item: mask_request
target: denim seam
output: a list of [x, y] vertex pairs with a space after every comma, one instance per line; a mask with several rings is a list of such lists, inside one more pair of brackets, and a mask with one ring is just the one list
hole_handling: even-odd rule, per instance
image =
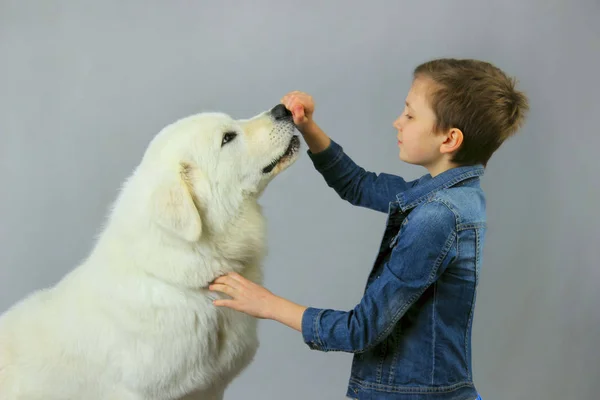
[[[465, 353], [468, 361], [471, 352], [469, 351], [468, 340], [469, 331], [472, 329], [472, 325], [475, 303], [476, 295], [478, 280], [478, 265], [480, 258], [479, 248], [480, 240], [479, 230], [475, 228], [475, 235], [476, 239], [475, 246], [475, 264], [474, 268], [475, 278], [475, 285], [471, 301], [471, 304], [467, 329], [465, 332]], [[472, 380], [472, 372], [468, 365], [466, 366], [467, 370], [468, 376]]]
[[[376, 372], [376, 383], [381, 384], [382, 382], [383, 365], [385, 360], [385, 357], [380, 357], [380, 358]], [[387, 343], [384, 341], [382, 344], [383, 349], [382, 351], [384, 355], [387, 351]]]
[[461, 225], [461, 220], [460, 215], [457, 211], [453, 206], [453, 205], [449, 203], [444, 199], [440, 198], [436, 198], [430, 201], [432, 202], [436, 202], [444, 204], [447, 208], [451, 211], [455, 218], [455, 227]]
[[436, 349], [435, 351], [436, 343], [436, 322], [435, 324], [436, 316], [436, 312], [437, 290], [437, 281], [434, 285], [434, 289], [432, 307], [432, 359], [431, 380], [431, 384], [434, 384], [435, 380], [435, 367]]
[[[397, 360], [399, 351], [397, 349], [393, 354], [392, 361], [390, 365], [390, 369], [388, 379], [388, 384], [392, 384], [394, 380], [395, 377], [394, 372], [395, 372], [396, 360]], [[396, 336], [395, 340], [398, 341], [398, 339]]]
[[452, 179], [441, 186], [432, 190], [430, 193], [425, 194], [408, 204], [402, 204], [400, 197], [403, 193], [398, 193], [397, 197], [401, 202], [401, 207], [403, 211], [409, 208], [413, 208], [422, 203], [426, 201], [430, 197], [436, 194], [441, 190], [451, 187], [464, 180], [480, 176], [481, 169], [476, 169], [476, 170], [469, 172], [464, 173]]
[[481, 222], [461, 223], [457, 225], [457, 230], [460, 231], [472, 229], [482, 228], [486, 228], [487, 226], [486, 222]]
[[460, 259], [460, 242], [459, 244], [460, 238], [459, 231], [457, 228], [456, 233], [456, 258], [459, 259]]
[[315, 317], [313, 321], [313, 325], [314, 335], [320, 347], [323, 348], [324, 346], [319, 334], [318, 323], [320, 319], [321, 316], [325, 310], [324, 309], [319, 311], [319, 312]]
[[473, 387], [473, 383], [469, 381], [441, 387], [409, 387], [389, 385], [375, 384], [367, 382], [351, 377], [349, 382], [363, 388], [372, 389], [382, 391], [398, 393], [414, 394], [417, 393], [447, 393], [465, 387]]

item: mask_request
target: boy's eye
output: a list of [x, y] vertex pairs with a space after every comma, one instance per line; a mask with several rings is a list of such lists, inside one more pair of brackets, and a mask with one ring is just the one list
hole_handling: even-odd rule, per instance
[[409, 120], [413, 118], [411, 115], [407, 114], [404, 115], [408, 118], [406, 119], [410, 119]]

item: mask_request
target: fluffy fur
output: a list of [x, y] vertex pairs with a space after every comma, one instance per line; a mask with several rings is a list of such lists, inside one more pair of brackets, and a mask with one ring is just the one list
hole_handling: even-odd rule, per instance
[[247, 120], [235, 120], [223, 113], [203, 113], [182, 119], [164, 128], [150, 143], [141, 162], [124, 184], [90, 255], [53, 287], [35, 292], [11, 307], [0, 319], [0, 400], [115, 400], [222, 399], [226, 387], [251, 361], [258, 347], [256, 319], [234, 310], [212, 306], [212, 298], [217, 295], [207, 290], [208, 283], [226, 272], [235, 271], [258, 283], [262, 282], [261, 264], [265, 253], [265, 222], [257, 200], [270, 181], [298, 159], [299, 141], [289, 114], [281, 105]]

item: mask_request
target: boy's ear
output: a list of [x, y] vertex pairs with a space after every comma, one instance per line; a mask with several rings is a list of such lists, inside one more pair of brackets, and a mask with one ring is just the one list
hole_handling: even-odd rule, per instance
[[461, 130], [457, 128], [452, 128], [448, 130], [444, 136], [444, 140], [442, 143], [440, 150], [443, 153], [450, 153], [454, 152], [459, 149], [462, 144], [464, 138]]
[[194, 197], [192, 193], [192, 184], [188, 175], [191, 171], [190, 165], [185, 164], [180, 164], [181, 169], [179, 174], [166, 180], [157, 188], [153, 194], [152, 202], [154, 219], [160, 226], [189, 242], [195, 242], [199, 240], [202, 232], [202, 224], [200, 214], [194, 202]]

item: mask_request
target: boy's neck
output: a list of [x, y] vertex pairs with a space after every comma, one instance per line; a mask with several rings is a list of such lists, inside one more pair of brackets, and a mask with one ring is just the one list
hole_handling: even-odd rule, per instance
[[460, 165], [458, 164], [450, 161], [446, 159], [442, 159], [438, 161], [437, 162], [430, 165], [426, 165], [425, 167], [428, 171], [432, 178], [444, 172], [457, 167]]

